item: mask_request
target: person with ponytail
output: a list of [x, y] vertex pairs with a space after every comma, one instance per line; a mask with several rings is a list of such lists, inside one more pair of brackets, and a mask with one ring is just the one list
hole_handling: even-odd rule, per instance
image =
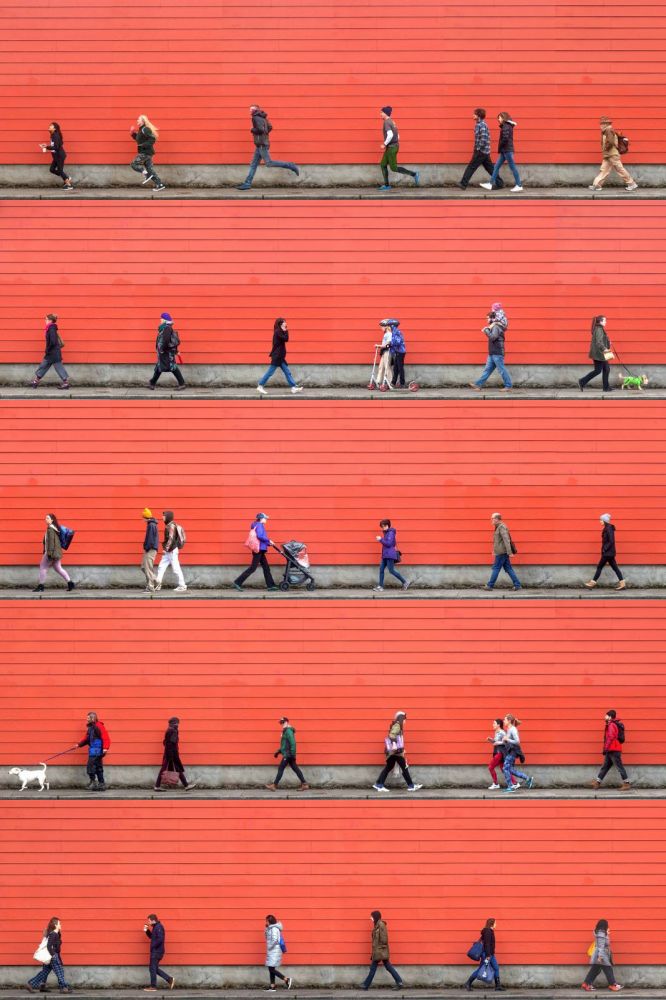
[[49, 169], [52, 174], [61, 177], [64, 183], [64, 190], [70, 192], [74, 190], [72, 181], [68, 174], [64, 171], [64, 165], [67, 154], [64, 148], [64, 144], [62, 132], [59, 123], [55, 122], [51, 122], [48, 127], [50, 135], [50, 141], [46, 144], [40, 144], [43, 153], [50, 152], [52, 156], [52, 162]]
[[270, 364], [267, 370], [258, 383], [257, 390], [261, 395], [267, 395], [266, 384], [278, 369], [282, 371], [291, 389], [292, 394], [303, 392], [303, 386], [298, 386], [286, 362], [286, 345], [289, 339], [288, 325], [285, 319], [281, 317], [275, 320], [271, 350], [269, 354]]
[[43, 940], [38, 951], [39, 959], [43, 962], [42, 969], [28, 982], [27, 987], [28, 992], [49, 992], [46, 985], [49, 974], [53, 971], [57, 978], [60, 994], [67, 994], [73, 992], [65, 978], [64, 968], [61, 957], [62, 939], [61, 920], [57, 917], [52, 917], [44, 931]]
[[77, 587], [61, 564], [62, 550], [59, 521], [54, 513], [49, 513], [45, 515], [46, 529], [43, 538], [43, 554], [39, 567], [39, 582], [32, 592], [44, 592], [44, 585], [49, 567], [53, 570], [66, 581], [68, 593]]
[[[491, 917], [486, 920], [485, 926], [481, 930], [480, 935], [483, 951], [479, 966], [468, 979], [464, 988], [468, 991], [472, 991], [472, 983], [479, 977], [486, 966], [491, 968], [494, 978], [494, 987], [496, 991], [505, 991], [501, 983], [499, 966], [495, 954], [495, 935], [496, 919]], [[483, 986], [489, 986], [488, 980], [484, 977]]]
[[515, 764], [517, 758], [524, 761], [518, 728], [521, 724], [520, 720], [508, 713], [504, 719], [505, 743], [507, 750], [504, 760], [503, 768], [506, 784], [505, 793], [515, 792], [520, 785], [512, 783], [512, 776], [524, 780], [529, 790], [533, 787], [534, 779], [523, 772], [516, 769]]
[[603, 392], [615, 391], [610, 387], [609, 381], [610, 367], [608, 354], [612, 354], [610, 341], [606, 329], [606, 316], [598, 315], [593, 318], [591, 326], [591, 341], [588, 357], [593, 360], [594, 366], [593, 370], [577, 381], [582, 393], [587, 384], [601, 374]]
[[156, 126], [150, 122], [146, 115], [138, 115], [137, 123], [130, 127], [130, 134], [137, 144], [137, 154], [130, 165], [135, 172], [143, 174], [144, 179], [142, 183], [146, 184], [151, 181], [154, 183], [154, 191], [163, 191], [166, 187], [155, 171], [153, 163], [155, 148], [155, 143], [159, 137], [159, 132]]

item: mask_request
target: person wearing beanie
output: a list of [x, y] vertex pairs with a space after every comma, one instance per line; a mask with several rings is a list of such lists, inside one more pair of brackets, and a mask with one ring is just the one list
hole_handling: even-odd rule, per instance
[[601, 314], [593, 317], [591, 328], [591, 340], [588, 357], [594, 361], [594, 369], [578, 380], [579, 389], [583, 392], [586, 385], [601, 374], [602, 378], [602, 391], [606, 393], [616, 391], [610, 385], [609, 379], [610, 375], [610, 364], [606, 354], [612, 354], [612, 347], [606, 329], [607, 318]]
[[284, 375], [293, 395], [303, 391], [303, 386], [298, 386], [286, 362], [286, 345], [289, 340], [288, 324], [284, 318], [280, 317], [274, 321], [274, 327], [271, 351], [269, 352], [270, 364], [267, 370], [258, 383], [257, 390], [261, 395], [267, 395], [266, 385], [276, 371], [280, 369]]
[[174, 716], [168, 720], [168, 725], [163, 740], [163, 756], [162, 763], [155, 782], [154, 791], [161, 791], [163, 776], [166, 771], [176, 772], [182, 787], [186, 790], [190, 790], [196, 786], [197, 782], [188, 782], [179, 752], [179, 727], [180, 719]]
[[237, 591], [242, 591], [244, 582], [261, 566], [264, 576], [266, 587], [270, 592], [279, 590], [272, 576], [266, 553], [269, 547], [273, 545], [266, 530], [266, 523], [270, 516], [260, 511], [250, 526], [250, 530], [245, 544], [252, 552], [251, 564], [232, 584]]
[[624, 723], [618, 719], [616, 710], [609, 710], [605, 716], [605, 723], [603, 749], [604, 762], [596, 778], [588, 786], [595, 790], [599, 789], [603, 781], [614, 765], [618, 771], [622, 781], [620, 791], [627, 791], [631, 790], [631, 784], [622, 760], [622, 749], [624, 745], [625, 733]]
[[[474, 144], [472, 156], [458, 185], [462, 190], [466, 190], [472, 177], [479, 167], [483, 167], [489, 175], [493, 175], [494, 165], [490, 155], [491, 147], [490, 131], [486, 121], [486, 110], [482, 108], [475, 108], [474, 113]], [[504, 185], [502, 178], [498, 176], [496, 180], [496, 188], [500, 190]]]
[[282, 168], [290, 171], [298, 177], [300, 173], [298, 166], [292, 162], [273, 160], [269, 153], [270, 144], [269, 135], [273, 127], [269, 120], [266, 112], [257, 105], [252, 105], [250, 109], [251, 121], [251, 128], [255, 149], [246, 179], [237, 189], [244, 191], [250, 189], [257, 169], [262, 161], [267, 168]]
[[616, 529], [609, 512], [599, 516], [602, 527], [601, 540], [601, 555], [593, 578], [584, 584], [589, 589], [595, 588], [605, 565], [609, 565], [616, 575], [618, 582], [614, 589], [621, 590], [626, 589], [626, 582], [616, 560], [616, 546], [615, 537]]
[[68, 374], [62, 362], [62, 349], [64, 345], [58, 333], [57, 314], [51, 313], [46, 315], [44, 332], [45, 342], [45, 351], [43, 359], [35, 373], [30, 388], [37, 389], [42, 380], [53, 365], [62, 382], [58, 388], [65, 391], [70, 388]]
[[130, 165], [132, 170], [143, 175], [142, 185], [147, 184], [152, 181], [154, 185], [153, 192], [160, 192], [165, 189], [165, 185], [158, 176], [154, 168], [153, 159], [155, 152], [155, 144], [159, 136], [158, 128], [143, 114], [138, 116], [136, 124], [130, 127], [130, 134], [137, 144], [137, 153]]
[[390, 961], [389, 943], [387, 927], [379, 910], [373, 910], [370, 915], [373, 925], [371, 937], [371, 964], [365, 980], [360, 988], [365, 991], [369, 990], [379, 965], [383, 964], [385, 969], [393, 977], [395, 984], [394, 989], [398, 990], [404, 988], [404, 983], [400, 975]]
[[399, 134], [396, 124], [392, 117], [392, 106], [384, 106], [380, 111], [383, 122], [383, 142], [381, 147], [383, 154], [380, 164], [383, 180], [379, 190], [384, 191], [391, 190], [388, 173], [389, 169], [393, 172], [410, 176], [418, 187], [420, 183], [420, 175], [418, 171], [411, 171], [397, 164], [397, 160], [399, 149]]
[[163, 520], [165, 525], [163, 543], [163, 553], [157, 571], [155, 585], [155, 591], [161, 591], [162, 581], [167, 568], [171, 566], [177, 580], [176, 594], [188, 591], [179, 559], [179, 552], [184, 542], [184, 529], [174, 521], [174, 512], [169, 510], [163, 512]]
[[491, 591], [494, 589], [499, 573], [503, 570], [510, 578], [513, 584], [513, 589], [517, 591], [522, 589], [522, 585], [512, 566], [510, 556], [516, 552], [508, 527], [503, 521], [501, 513], [496, 512], [491, 515], [491, 521], [493, 528], [493, 551], [494, 559], [490, 579], [483, 589]]
[[508, 320], [499, 302], [493, 304], [491, 311], [487, 315], [487, 324], [481, 331], [486, 335], [488, 344], [486, 364], [478, 380], [467, 385], [478, 392], [485, 384], [495, 369], [502, 379], [503, 385], [500, 391], [507, 392], [511, 391], [513, 387], [512, 378], [505, 365], [505, 334], [508, 327]]
[[296, 756], [296, 748], [295, 729], [290, 723], [288, 717], [283, 717], [279, 720], [282, 728], [280, 747], [274, 752], [274, 757], [282, 756], [274, 781], [264, 786], [269, 790], [276, 791], [287, 767], [291, 768], [300, 782], [299, 791], [309, 790], [309, 786], [297, 763]]
[[151, 510], [147, 507], [142, 511], [142, 516], [145, 521], [145, 534], [143, 546], [143, 556], [140, 568], [145, 577], [146, 583], [145, 591], [151, 593], [155, 592], [156, 578], [154, 563], [159, 545], [158, 524], [157, 519], [153, 517]]
[[630, 192], [636, 190], [638, 185], [623, 165], [621, 159], [618, 134], [613, 128], [612, 118], [603, 115], [600, 120], [602, 159], [600, 171], [588, 189], [595, 191], [600, 191], [611, 172], [615, 170], [625, 184], [625, 190]]
[[385, 786], [385, 781], [396, 765], [399, 766], [409, 791], [417, 791], [423, 788], [423, 784], [414, 784], [405, 756], [404, 725], [407, 719], [407, 713], [401, 710], [396, 712], [392, 721], [389, 726], [388, 733], [385, 739], [385, 749], [386, 763], [373, 787], [377, 792], [386, 792], [390, 791]]
[[175, 377], [177, 382], [176, 391], [183, 391], [186, 387], [185, 380], [178, 365], [180, 338], [178, 333], [173, 326], [173, 319], [168, 312], [163, 312], [160, 317], [156, 341], [157, 359], [153, 374], [148, 384], [148, 388], [154, 390], [162, 373], [171, 372]]
[[511, 189], [512, 193], [518, 193], [523, 191], [522, 182], [514, 158], [515, 147], [514, 142], [514, 130], [516, 123], [507, 112], [500, 112], [497, 117], [500, 128], [500, 134], [498, 148], [499, 155], [497, 159], [489, 182], [480, 183], [481, 187], [487, 190], [492, 190], [496, 188], [500, 169], [507, 162], [514, 178], [515, 186]]

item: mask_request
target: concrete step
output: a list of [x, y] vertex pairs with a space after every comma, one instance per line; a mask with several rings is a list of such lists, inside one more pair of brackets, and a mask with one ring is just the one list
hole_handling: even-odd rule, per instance
[[[616, 592], [613, 586], [600, 586], [594, 590], [559, 587], [524, 588], [519, 591], [497, 587], [493, 592], [469, 588], [411, 588], [405, 592], [397, 588], [378, 593], [368, 588], [341, 587], [316, 589], [311, 592], [301, 589], [291, 589], [287, 592], [269, 592], [264, 589], [248, 588], [241, 593], [229, 587], [224, 589], [191, 587], [184, 593], [177, 593], [170, 587], [154, 594], [146, 593], [142, 588], [116, 587], [79, 587], [71, 592], [55, 583], [41, 593], [33, 593], [32, 588], [35, 584], [34, 578], [29, 585], [0, 587], [0, 600], [49, 600], [66, 599], [70, 601], [93, 600], [141, 600], [145, 601], [180, 600], [275, 600], [389, 600], [394, 601], [495, 600], [529, 601], [552, 600], [572, 601], [623, 600], [661, 600], [666, 598], [666, 587], [628, 587], [624, 591]], [[68, 565], [69, 573], [76, 579], [77, 571]], [[187, 577], [190, 567], [182, 566]]]
[[[582, 788], [534, 788], [530, 791], [521, 787], [517, 793], [489, 792], [484, 788], [468, 789], [425, 788], [412, 794], [403, 786], [381, 794], [369, 788], [358, 789], [342, 788], [311, 789], [301, 792], [295, 787], [281, 786], [276, 793], [262, 788], [195, 788], [190, 791], [179, 788], [156, 792], [148, 788], [114, 788], [112, 776], [106, 792], [89, 791], [81, 788], [46, 789], [42, 792], [31, 788], [23, 792], [16, 789], [0, 789], [0, 800], [16, 801], [73, 800], [161, 800], [246, 801], [265, 800], [332, 801], [370, 800], [379, 801], [455, 801], [482, 800], [486, 801], [573, 800], [605, 801], [609, 799], [635, 800], [661, 800], [666, 798], [666, 788], [634, 788], [629, 792], [622, 792], [616, 787], [609, 785], [598, 791]], [[194, 779], [195, 768], [187, 771], [190, 780]], [[415, 778], [418, 778], [418, 764], [413, 768]], [[594, 774], [595, 769], [590, 767], [590, 774]], [[306, 772], [308, 765], [302, 765]]]
[[[222, 996], [227, 1000], [242, 1000], [262, 994], [262, 986], [236, 988], [222, 986], [216, 989], [179, 986], [183, 974], [187, 974], [188, 968], [168, 964], [168, 955], [164, 962], [165, 968], [174, 975], [177, 981], [174, 991], [158, 987], [156, 997], [181, 998], [193, 997], [199, 1000], [216, 1000]], [[579, 986], [562, 988], [536, 987], [508, 988], [500, 994], [491, 989], [480, 987], [477, 982], [473, 989], [473, 996], [481, 1000], [502, 997], [506, 1000], [578, 1000], [585, 995]], [[404, 988], [399, 991], [373, 985], [369, 993], [373, 1000], [394, 1000], [400, 998], [419, 1000], [462, 1000], [471, 994], [459, 987]], [[357, 1000], [364, 995], [361, 990], [342, 987], [300, 988], [294, 985], [289, 993], [290, 1000]], [[77, 1000], [137, 1000], [146, 996], [141, 988], [128, 989], [124, 988], [113, 989], [76, 987], [75, 994]], [[627, 985], [621, 993], [626, 1000], [663, 1000], [665, 993], [663, 987], [633, 988]], [[0, 988], [0, 1000], [25, 1000], [27, 992]], [[660, 967], [654, 967], [651, 979], [665, 978]], [[472, 963], [459, 971], [463, 980], [473, 969]], [[401, 966], [405, 978], [409, 973], [410, 966]], [[587, 970], [582, 965], [580, 975], [581, 982]], [[294, 978], [298, 978], [299, 967], [293, 967]], [[598, 989], [608, 996], [607, 990], [599, 984]], [[617, 975], [621, 980], [622, 968], [617, 967]], [[57, 988], [52, 987], [50, 992], [59, 996]], [[359, 969], [359, 977], [363, 977], [366, 969]], [[67, 975], [76, 982], [68, 967]], [[226, 970], [220, 967], [221, 978]]]

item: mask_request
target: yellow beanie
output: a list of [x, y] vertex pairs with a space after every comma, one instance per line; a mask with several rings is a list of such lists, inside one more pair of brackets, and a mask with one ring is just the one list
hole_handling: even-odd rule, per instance
[[142, 516], [147, 519], [153, 517], [152, 513], [150, 509], [146, 507], [142, 512]]

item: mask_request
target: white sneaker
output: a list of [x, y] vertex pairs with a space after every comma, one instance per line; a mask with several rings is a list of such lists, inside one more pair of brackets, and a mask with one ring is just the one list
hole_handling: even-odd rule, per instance
[[638, 188], [638, 184], [635, 182], [631, 182], [630, 184], [626, 186], [625, 190], [629, 192], [636, 190]]
[[484, 182], [480, 184], [480, 187], [486, 190], [493, 190], [492, 184], [489, 182]]
[[153, 175], [151, 174], [147, 174], [144, 170], [144, 175], [145, 179], [142, 182], [143, 185], [147, 184], [148, 182], [152, 180]]
[[518, 193], [523, 191], [523, 187], [520, 185], [515, 185], [511, 190], [512, 193]]
[[184, 592], [188, 589], [186, 585], [182, 585], [184, 586], [178, 586], [175, 590], [176, 593], [180, 593]]
[[155, 587], [155, 592], [157, 592], [161, 591], [162, 587], [162, 583], [160, 582], [156, 582]]
[[291, 389], [292, 394], [296, 394], [303, 391], [303, 387], [301, 386], [293, 386]]
[[267, 395], [268, 395], [267, 391], [263, 386], [259, 385], [257, 385], [257, 390], [260, 394]]
[[387, 792], [388, 790], [385, 786], [381, 786], [377, 784], [373, 784], [373, 789], [379, 792]]
[[488, 785], [488, 790], [496, 790], [500, 788], [501, 787], [498, 783], [494, 783], [489, 786]]
[[384, 592], [384, 587], [378, 586], [377, 586], [372, 589], [376, 592]]
[[408, 786], [408, 791], [413, 792], [421, 790], [424, 786], [421, 784], [416, 784], [412, 786]]

